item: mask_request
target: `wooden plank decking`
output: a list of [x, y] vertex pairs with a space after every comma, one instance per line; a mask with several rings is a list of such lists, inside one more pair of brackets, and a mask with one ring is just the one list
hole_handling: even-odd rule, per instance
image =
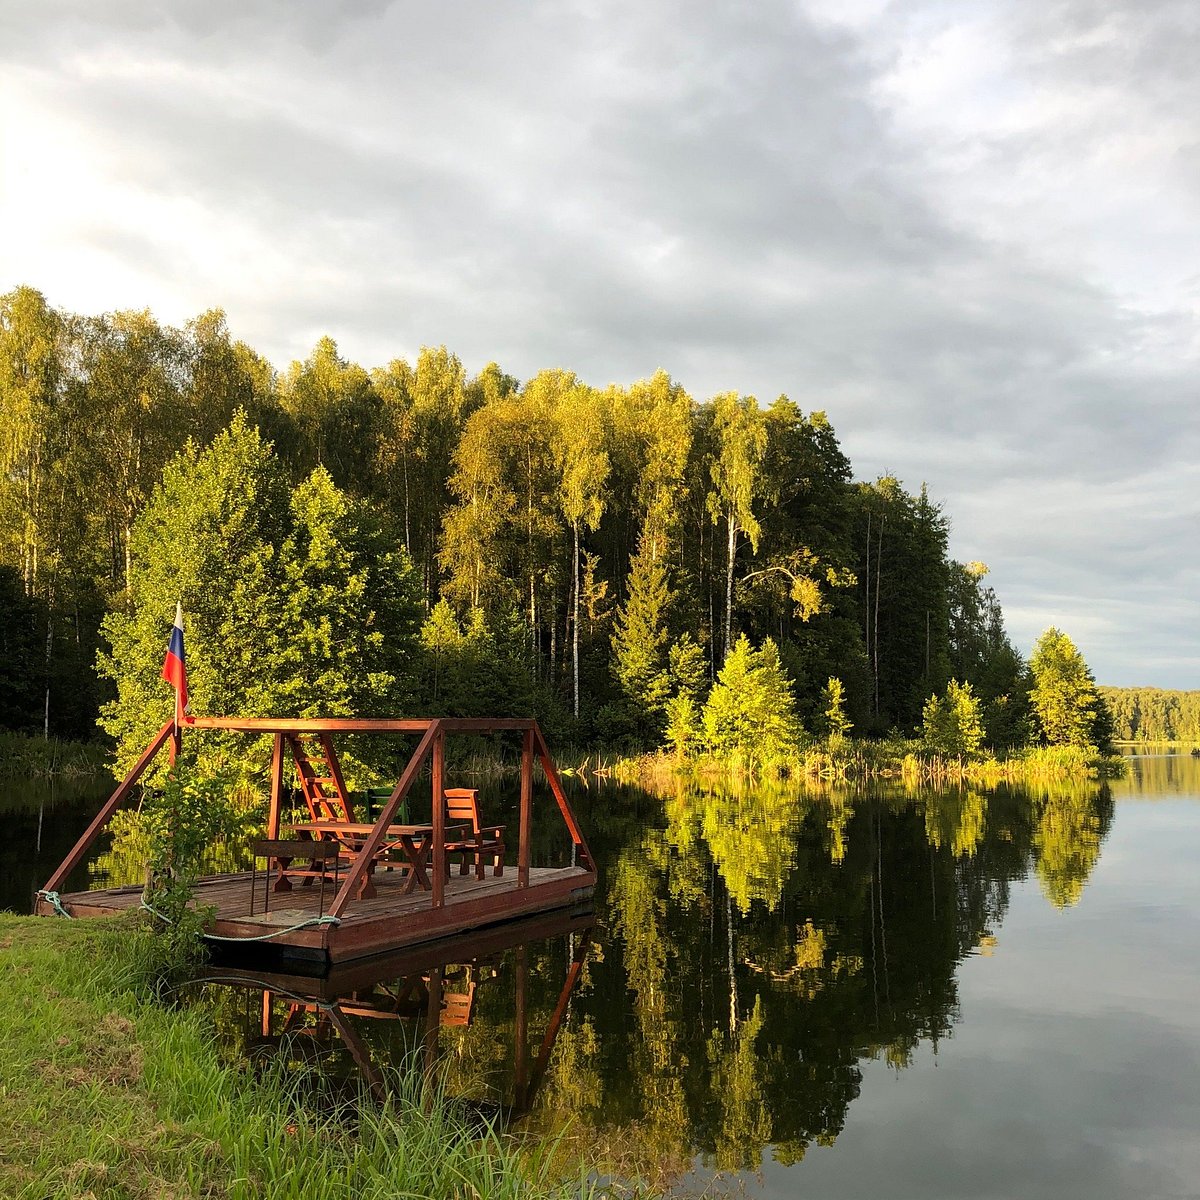
[[[254, 903], [256, 912], [251, 916], [251, 876], [248, 872], [201, 878], [196, 887], [195, 904], [216, 909], [209, 932], [217, 938], [250, 939], [278, 930], [270, 939], [243, 943], [289, 955], [332, 962], [345, 961], [443, 937], [528, 915], [573, 906], [591, 897], [596, 873], [583, 868], [529, 868], [529, 886], [521, 887], [515, 871], [498, 878], [452, 875], [446, 880], [443, 906], [433, 907], [430, 892], [402, 893], [407, 876], [402, 872], [377, 871], [373, 877], [377, 895], [351, 902], [337, 925], [291, 927], [319, 916], [319, 888], [298, 885], [290, 892], [272, 894], [270, 912], [262, 913], [263, 879], [259, 872]], [[140, 906], [143, 888], [137, 886], [63, 894], [59, 901], [73, 917], [114, 915]], [[52, 916], [53, 905], [41, 898], [35, 911]], [[333, 890], [326, 889], [326, 909]]]

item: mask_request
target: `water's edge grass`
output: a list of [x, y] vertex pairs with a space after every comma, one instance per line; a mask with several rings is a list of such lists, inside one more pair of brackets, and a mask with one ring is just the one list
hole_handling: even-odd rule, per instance
[[[928, 781], [960, 780], [988, 784], [1000, 782], [1039, 782], [1047, 779], [1118, 777], [1124, 772], [1123, 758], [1077, 747], [1042, 746], [1017, 749], [1002, 756], [986, 755], [965, 759], [946, 759], [927, 753], [919, 740], [895, 736], [882, 739], [835, 738], [816, 741], [794, 756], [767, 765], [697, 753], [682, 759], [667, 749], [633, 752], [618, 748], [564, 746], [556, 756], [561, 775], [611, 777], [630, 782], [680, 771], [702, 775], [774, 774], [812, 781], [860, 782], [891, 777]], [[102, 743], [74, 743], [0, 730], [0, 778], [107, 778], [110, 767], [109, 749]], [[502, 778], [519, 773], [519, 756], [511, 746], [507, 753], [484, 738], [452, 758], [458, 774], [476, 780]], [[1188, 749], [1188, 742], [1157, 744]]]
[[581, 1169], [564, 1179], [561, 1149], [553, 1140], [515, 1139], [492, 1127], [471, 1126], [451, 1101], [414, 1081], [400, 1086], [382, 1107], [364, 1098], [348, 1122], [309, 1112], [284, 1078], [258, 1075], [224, 1061], [202, 1012], [156, 1001], [153, 984], [164, 964], [156, 937], [126, 920], [65, 921], [0, 913], [0, 964], [6, 984], [7, 1013], [0, 1034], [0, 1194], [13, 1200], [48, 1200], [59, 1197], [258, 1200], [395, 1200], [400, 1197], [473, 1197], [574, 1198], [593, 1194]]
[[35, 778], [39, 779], [62, 778], [86, 778], [107, 775], [110, 757], [109, 748], [102, 742], [77, 742], [0, 730], [0, 778]]
[[677, 775], [711, 778], [735, 776], [782, 777], [818, 787], [861, 784], [877, 780], [899, 780], [909, 785], [958, 783], [989, 786], [1122, 777], [1127, 767], [1122, 756], [1100, 754], [1093, 748], [1065, 746], [1031, 747], [999, 757], [946, 758], [926, 752], [919, 741], [900, 738], [877, 740], [845, 740], [816, 743], [798, 755], [764, 764], [701, 754], [683, 758], [667, 751], [615, 758], [607, 762], [597, 759], [597, 772], [628, 783], [650, 784]]

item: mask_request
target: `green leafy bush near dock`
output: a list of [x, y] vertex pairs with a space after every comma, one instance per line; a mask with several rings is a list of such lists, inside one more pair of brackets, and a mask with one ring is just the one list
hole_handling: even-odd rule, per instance
[[153, 1003], [151, 983], [160, 975], [161, 942], [133, 924], [94, 920], [72, 922], [0, 914], [0, 960], [6, 985], [7, 1009], [0, 1035], [0, 1195], [15, 1200], [91, 1197], [97, 1200], [223, 1198], [227, 1200], [380, 1200], [401, 1197], [574, 1197], [591, 1194], [579, 1173], [564, 1181], [558, 1174], [555, 1143], [521, 1140], [465, 1123], [452, 1105], [412, 1084], [380, 1107], [367, 1102], [340, 1121], [308, 1111], [280, 1078], [253, 1076], [223, 1061], [200, 1013]]

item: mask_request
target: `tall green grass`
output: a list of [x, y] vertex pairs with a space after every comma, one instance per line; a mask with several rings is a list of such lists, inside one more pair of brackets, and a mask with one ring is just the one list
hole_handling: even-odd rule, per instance
[[[827, 739], [813, 742], [798, 755], [759, 775], [779, 775], [814, 785], [863, 782], [894, 777], [911, 782], [939, 782], [961, 780], [985, 784], [1004, 782], [1041, 782], [1049, 780], [1121, 777], [1126, 767], [1123, 758], [1103, 755], [1091, 747], [1031, 747], [1011, 752], [1003, 757], [945, 758], [930, 754], [921, 741], [894, 733], [882, 739]], [[614, 762], [610, 773], [619, 780], [652, 788], [682, 771], [700, 777], [749, 775], [743, 765], [710, 754], [681, 759], [666, 750]]]
[[200, 1012], [154, 1002], [153, 985], [165, 964], [154, 936], [127, 923], [0, 916], [0, 958], [7, 987], [8, 1012], [0, 1030], [0, 1195], [22, 1200], [91, 1196], [98, 1200], [146, 1197], [245, 1200], [397, 1200], [402, 1197], [511, 1198], [577, 1197], [591, 1194], [581, 1170], [563, 1180], [552, 1140], [523, 1142], [491, 1125], [472, 1124], [439, 1089], [426, 1087], [417, 1072], [399, 1075], [385, 1104], [363, 1100], [337, 1117], [315, 1111], [297, 1085], [277, 1070], [258, 1075], [224, 1061]]
[[55, 738], [48, 739], [7, 731], [0, 731], [0, 777], [9, 778], [79, 778], [100, 776], [107, 770], [107, 751], [99, 744], [71, 742]]

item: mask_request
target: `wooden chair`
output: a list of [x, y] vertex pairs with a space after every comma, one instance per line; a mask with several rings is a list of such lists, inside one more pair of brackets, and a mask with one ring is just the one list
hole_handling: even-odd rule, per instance
[[472, 834], [445, 842], [447, 874], [452, 856], [460, 859], [460, 875], [467, 875], [474, 859], [476, 879], [482, 880], [485, 875], [484, 862], [489, 856], [493, 861], [493, 873], [497, 878], [503, 875], [505, 848], [504, 835], [505, 825], [485, 826], [480, 825], [477, 789], [453, 788], [444, 790], [447, 825], [469, 826]]
[[[446, 1027], [468, 1027], [472, 1025], [475, 1012], [477, 982], [474, 967], [470, 966], [452, 973], [443, 975], [443, 985], [440, 1024]], [[457, 989], [451, 990], [449, 984], [457, 984]]]

